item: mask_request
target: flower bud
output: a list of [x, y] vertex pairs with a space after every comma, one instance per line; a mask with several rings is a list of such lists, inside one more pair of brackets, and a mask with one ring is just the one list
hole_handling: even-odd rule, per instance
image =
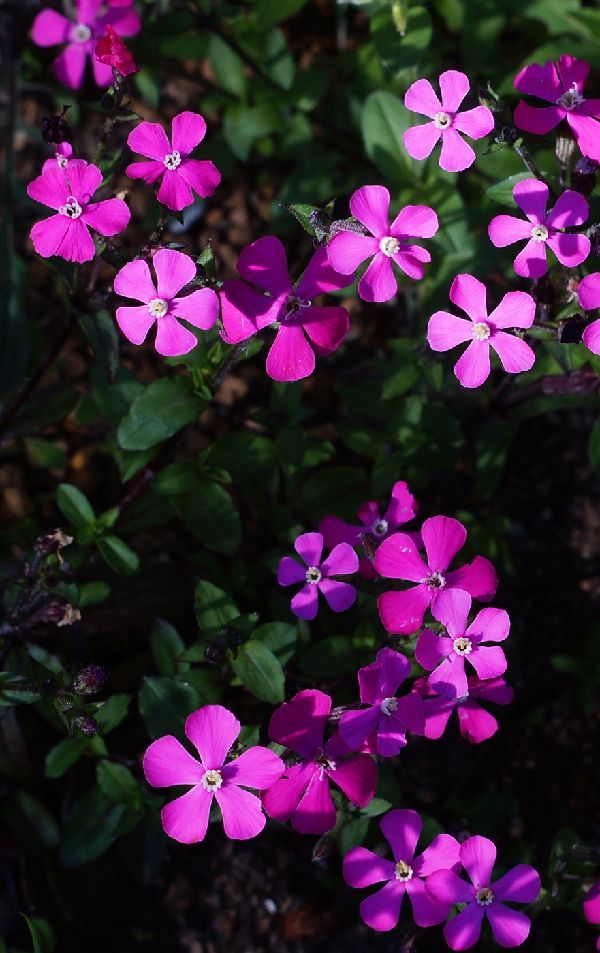
[[580, 343], [582, 338], [582, 334], [585, 327], [585, 322], [581, 314], [576, 314], [560, 322], [558, 329], [558, 338], [561, 343], [568, 344]]
[[582, 157], [576, 164], [571, 173], [571, 188], [585, 196], [591, 195], [594, 189], [596, 181], [596, 172], [600, 167], [599, 163], [586, 157]]
[[571, 163], [577, 147], [575, 140], [572, 136], [564, 134], [557, 135], [555, 153], [559, 163], [563, 166], [569, 166]]
[[89, 665], [82, 669], [74, 678], [71, 687], [72, 691], [81, 696], [91, 696], [97, 693], [101, 690], [108, 680], [108, 674], [106, 670], [100, 666], [96, 665]]
[[70, 604], [60, 597], [57, 596], [52, 598], [28, 617], [24, 624], [29, 628], [39, 624], [49, 624], [61, 627], [72, 624], [80, 620], [81, 616], [80, 610]]
[[70, 142], [72, 135], [71, 129], [69, 124], [65, 118], [65, 112], [68, 107], [64, 107], [63, 114], [43, 117], [41, 134], [44, 142], [47, 143], [59, 144], [63, 142]]
[[74, 718], [72, 722], [72, 727], [78, 730], [88, 736], [95, 736], [98, 732], [98, 725], [96, 721], [93, 717], [85, 715], [79, 715]]

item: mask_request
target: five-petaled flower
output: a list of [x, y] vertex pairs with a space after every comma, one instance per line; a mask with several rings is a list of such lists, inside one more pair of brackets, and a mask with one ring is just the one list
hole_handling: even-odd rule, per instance
[[357, 592], [354, 586], [338, 580], [332, 577], [356, 573], [359, 567], [358, 558], [354, 550], [348, 543], [342, 542], [335, 546], [326, 559], [322, 559], [324, 541], [321, 533], [306, 533], [297, 537], [293, 547], [306, 565], [302, 565], [292, 557], [283, 557], [279, 564], [277, 578], [280, 585], [286, 586], [303, 582], [302, 587], [291, 600], [291, 608], [295, 615], [308, 621], [315, 619], [318, 608], [318, 595], [320, 591], [333, 612], [343, 612], [352, 606], [356, 599]]
[[[600, 881], [596, 881], [591, 887], [585, 896], [583, 903], [583, 907], [584, 915], [588, 921], [593, 924], [600, 924]], [[596, 946], [598, 951], [600, 951], [600, 937], [598, 937]]]
[[539, 874], [531, 866], [522, 864], [517, 865], [496, 881], [492, 881], [492, 872], [496, 857], [496, 848], [493, 842], [487, 838], [475, 834], [460, 845], [460, 861], [469, 876], [471, 884], [462, 879], [452, 870], [440, 870], [431, 874], [426, 883], [426, 890], [434, 901], [448, 904], [463, 903], [467, 906], [446, 924], [443, 934], [451, 950], [459, 951], [471, 948], [479, 938], [484, 917], [488, 919], [496, 942], [502, 947], [509, 948], [520, 946], [528, 937], [531, 925], [529, 918], [519, 911], [507, 906], [505, 902], [532, 903], [539, 895], [541, 887]]
[[515, 125], [524, 131], [543, 135], [555, 128], [562, 120], [566, 120], [583, 154], [600, 162], [600, 99], [584, 99], [583, 89], [590, 67], [588, 63], [565, 54], [555, 63], [548, 61], [543, 65], [531, 64], [523, 68], [514, 79], [514, 86], [518, 91], [549, 102], [552, 106], [534, 107], [522, 101], [518, 103], [514, 116]]
[[565, 232], [561, 229], [580, 225], [587, 219], [589, 211], [588, 203], [577, 191], [567, 190], [561, 194], [553, 208], [548, 213], [546, 209], [549, 193], [548, 185], [531, 177], [519, 182], [513, 187], [513, 197], [526, 216], [526, 220], [508, 215], [498, 215], [490, 221], [488, 231], [490, 239], [496, 247], [503, 247], [525, 239], [526, 245], [514, 260], [514, 269], [519, 276], [536, 279], [548, 272], [547, 247], [551, 249], [559, 262], [567, 267], [574, 267], [582, 263], [590, 253], [590, 242], [586, 235]]
[[27, 191], [29, 197], [55, 210], [56, 214], [34, 224], [30, 234], [36, 252], [44, 258], [56, 255], [70, 261], [82, 263], [93, 259], [95, 254], [94, 242], [90, 234], [90, 228], [105, 236], [115, 236], [129, 223], [130, 212], [125, 202], [117, 198], [93, 202], [93, 195], [100, 185], [103, 177], [100, 169], [81, 160], [70, 160], [65, 168], [49, 159], [41, 175], [28, 184]]
[[148, 184], [152, 184], [163, 178], [157, 193], [157, 200], [173, 211], [180, 211], [195, 202], [193, 192], [204, 198], [213, 194], [221, 179], [220, 173], [212, 161], [191, 159], [190, 155], [204, 138], [206, 131], [206, 123], [202, 115], [189, 111], [185, 111], [173, 117], [170, 142], [161, 124], [144, 121], [138, 124], [128, 136], [127, 143], [132, 151], [146, 157], [148, 161], [130, 163], [126, 169], [126, 174], [132, 179], [142, 179]]
[[437, 352], [449, 350], [461, 344], [469, 342], [468, 347], [455, 365], [454, 372], [461, 385], [467, 388], [475, 388], [484, 383], [490, 373], [490, 347], [497, 353], [505, 372], [516, 373], [528, 370], [534, 365], [535, 355], [531, 347], [523, 340], [513, 335], [506, 333], [506, 329], [528, 329], [534, 321], [536, 306], [531, 295], [521, 291], [507, 292], [497, 307], [489, 314], [487, 310], [487, 294], [485, 285], [473, 276], [466, 274], [460, 274], [454, 278], [449, 294], [450, 300], [468, 314], [470, 321], [445, 311], [435, 312], [429, 320], [427, 335], [429, 346]]
[[127, 263], [116, 275], [114, 281], [114, 291], [121, 296], [144, 303], [136, 307], [125, 306], [119, 307], [116, 312], [116, 320], [125, 337], [134, 344], [141, 344], [145, 339], [151, 327], [156, 324], [155, 346], [158, 353], [165, 356], [185, 355], [197, 345], [197, 338], [191, 331], [181, 324], [182, 320], [201, 330], [208, 330], [216, 323], [219, 307], [217, 293], [209, 288], [198, 289], [187, 295], [178, 296], [178, 292], [196, 277], [196, 266], [189, 256], [171, 249], [161, 249], [154, 253], [152, 263], [156, 276], [156, 284], [153, 280], [147, 263], [140, 259]]
[[507, 705], [512, 702], [514, 695], [513, 690], [504, 679], [500, 677], [483, 681], [473, 676], [467, 676], [467, 693], [461, 697], [449, 697], [437, 695], [428, 683], [426, 678], [418, 679], [413, 687], [421, 696], [424, 701], [425, 737], [431, 740], [438, 740], [444, 734], [452, 713], [456, 709], [461, 735], [471, 743], [477, 744], [487, 740], [497, 732], [499, 726], [496, 719], [479, 702]]
[[[587, 276], [579, 283], [578, 290], [579, 305], [586, 311], [595, 310], [600, 308], [600, 272], [596, 272]], [[592, 353], [600, 355], [600, 318], [588, 324], [583, 333], [583, 342]]]
[[491, 132], [494, 127], [494, 119], [490, 109], [481, 105], [459, 113], [460, 107], [470, 88], [468, 78], [464, 73], [454, 70], [447, 70], [439, 76], [441, 103], [429, 80], [419, 79], [410, 86], [405, 95], [404, 102], [407, 109], [430, 118], [431, 122], [411, 127], [404, 132], [404, 144], [411, 158], [422, 160], [429, 156], [438, 141], [443, 140], [439, 162], [441, 168], [450, 172], [460, 172], [471, 166], [475, 160], [476, 154], [470, 145], [463, 140], [461, 133], [476, 141]]
[[266, 363], [267, 374], [276, 381], [296, 381], [309, 376], [315, 368], [315, 352], [320, 356], [331, 355], [341, 344], [349, 328], [349, 315], [345, 308], [338, 306], [317, 306], [312, 299], [325, 293], [343, 288], [348, 282], [344, 276], [335, 272], [328, 262], [326, 251], [322, 247], [315, 251], [298, 283], [294, 286], [289, 276], [285, 250], [278, 238], [265, 236], [245, 247], [237, 262], [237, 271], [245, 281], [234, 279], [225, 282], [221, 290], [223, 337], [227, 343], [235, 344], [246, 340], [277, 321], [279, 325], [275, 339], [269, 350]]
[[104, 35], [109, 25], [119, 36], [132, 36], [138, 33], [141, 27], [140, 18], [133, 8], [132, 3], [107, 3], [103, 0], [74, 0], [74, 21], [51, 9], [43, 9], [35, 18], [32, 29], [32, 41], [39, 46], [48, 47], [67, 44], [54, 61], [54, 70], [60, 82], [72, 89], [78, 89], [83, 83], [87, 57], [91, 59], [94, 78], [98, 86], [109, 86], [113, 81], [112, 68], [95, 57], [94, 52], [97, 40]]
[[280, 706], [271, 717], [269, 731], [271, 739], [300, 756], [301, 761], [285, 768], [283, 777], [270, 787], [263, 799], [264, 808], [271, 817], [284, 821], [291, 819], [292, 828], [302, 834], [321, 834], [333, 828], [336, 821], [336, 811], [330, 792], [330, 781], [339, 787], [356, 807], [365, 807], [374, 796], [377, 779], [377, 766], [369, 755], [351, 751], [343, 742], [338, 731], [326, 742], [324, 735], [332, 704], [330, 696], [316, 690], [305, 690], [297, 694], [291, 701]]
[[375, 931], [389, 931], [397, 926], [405, 894], [410, 898], [414, 919], [418, 926], [429, 927], [444, 922], [450, 911], [450, 904], [433, 900], [427, 893], [425, 879], [438, 870], [454, 868], [460, 869], [459, 855], [460, 845], [455, 838], [447, 834], [438, 834], [420, 856], [413, 856], [424, 825], [416, 811], [408, 809], [394, 809], [385, 814], [380, 823], [381, 832], [391, 847], [394, 860], [389, 860], [362, 847], [352, 848], [343, 860], [343, 877], [351, 887], [362, 888], [385, 882], [384, 886], [361, 902], [360, 911], [361, 919]]
[[392, 263], [411, 278], [419, 280], [424, 276], [423, 264], [432, 260], [429, 252], [419, 245], [412, 242], [412, 238], [430, 238], [437, 232], [439, 225], [436, 213], [427, 206], [405, 206], [390, 224], [389, 216], [390, 194], [384, 186], [372, 185], [362, 187], [355, 191], [350, 200], [350, 209], [353, 216], [371, 233], [367, 235], [347, 230], [340, 231], [332, 238], [327, 247], [327, 252], [331, 266], [342, 274], [351, 275], [368, 258], [372, 260], [358, 283], [358, 294], [364, 300], [370, 302], [382, 302], [390, 299], [397, 293], [397, 282]]
[[165, 833], [179, 842], [189, 844], [202, 841], [206, 834], [211, 806], [215, 798], [222, 813], [225, 835], [231, 839], [244, 840], [257, 836], [266, 824], [260, 798], [242, 788], [250, 788], [263, 791], [278, 780], [284, 769], [283, 761], [269, 748], [258, 746], [252, 747], [233, 760], [227, 761], [227, 754], [241, 731], [240, 723], [229, 710], [219, 705], [207, 705], [188, 716], [184, 733], [198, 751], [199, 760], [191, 755], [176, 738], [170, 735], [161, 737], [151, 744], [144, 755], [143, 766], [146, 779], [154, 787], [191, 786], [190, 791], [163, 806], [161, 816]]
[[411, 634], [419, 629], [427, 606], [434, 604], [444, 589], [460, 588], [479, 600], [489, 601], [494, 597], [498, 582], [494, 567], [485, 557], [477, 556], [471, 563], [449, 572], [448, 567], [456, 554], [465, 544], [467, 537], [466, 528], [457, 520], [442, 515], [425, 520], [421, 532], [426, 554], [425, 562], [413, 540], [405, 533], [395, 533], [382, 542], [375, 555], [374, 564], [377, 571], [383, 577], [417, 583], [406, 591], [386, 591], [378, 598], [378, 608], [382, 622], [387, 631], [398, 634]]

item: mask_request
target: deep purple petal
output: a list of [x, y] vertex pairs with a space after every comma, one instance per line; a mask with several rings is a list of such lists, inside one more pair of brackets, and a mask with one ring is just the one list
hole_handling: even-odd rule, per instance
[[479, 835], [474, 835], [461, 844], [460, 859], [476, 889], [489, 887], [491, 883], [492, 870], [496, 859], [496, 845], [489, 839]]
[[301, 565], [292, 557], [285, 556], [280, 561], [277, 572], [277, 577], [278, 583], [282, 586], [286, 586], [306, 581], [306, 567]]
[[460, 951], [473, 947], [479, 938], [484, 914], [484, 908], [473, 902], [447, 923], [444, 929], [444, 937], [451, 950]]
[[360, 914], [363, 921], [370, 927], [379, 932], [385, 932], [393, 929], [398, 924], [402, 902], [406, 891], [405, 884], [395, 879], [389, 881], [386, 885], [375, 893], [363, 900], [360, 906]]
[[422, 832], [423, 824], [420, 816], [416, 811], [408, 809], [396, 809], [386, 812], [380, 823], [380, 828], [384, 836], [390, 845], [396, 862], [403, 861], [410, 865], [414, 855], [417, 843]]
[[331, 610], [335, 612], [343, 612], [350, 608], [356, 600], [357, 596], [357, 591], [355, 587], [347, 583], [324, 577], [318, 585], [319, 588]]
[[529, 935], [531, 924], [529, 918], [519, 911], [510, 908], [500, 903], [493, 902], [489, 907], [485, 908], [492, 932], [497, 943], [504, 948], [512, 948], [522, 945]]
[[524, 903], [531, 903], [538, 899], [541, 889], [540, 877], [537, 871], [529, 865], [519, 864], [509, 871], [492, 885], [494, 896], [497, 900]]
[[300, 380], [310, 376], [315, 366], [315, 354], [300, 325], [286, 325], [282, 324], [268, 353], [266, 364], [266, 372], [273, 380], [281, 382], [288, 382]]
[[395, 865], [390, 861], [383, 858], [369, 850], [361, 847], [356, 847], [348, 852], [344, 858], [343, 865], [343, 876], [347, 884], [354, 888], [362, 888], [393, 879], [395, 872]]
[[331, 795], [328, 775], [318, 769], [313, 774], [305, 792], [292, 816], [292, 828], [299, 833], [317, 835], [327, 832], [335, 826], [336, 818], [336, 812]]
[[290, 605], [292, 612], [298, 617], [311, 622], [316, 617], [318, 610], [318, 589], [315, 584], [307, 582], [302, 588], [292, 599]]
[[317, 750], [322, 747], [325, 728], [331, 708], [331, 698], [322, 692], [315, 690], [305, 690], [295, 695], [291, 701], [280, 706], [272, 715], [269, 726], [269, 734], [272, 740], [290, 749], [307, 759], [311, 759]]
[[359, 754], [337, 763], [335, 770], [329, 770], [330, 780], [340, 788], [353, 804], [360, 808], [365, 807], [372, 799], [375, 793], [378, 773], [375, 761], [368, 754]]

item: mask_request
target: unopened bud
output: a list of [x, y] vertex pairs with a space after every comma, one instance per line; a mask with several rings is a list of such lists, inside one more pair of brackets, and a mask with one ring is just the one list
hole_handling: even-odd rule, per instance
[[494, 113], [498, 114], [504, 110], [504, 103], [495, 92], [488, 81], [487, 83], [479, 87], [478, 94], [479, 103]]
[[322, 835], [318, 840], [312, 852], [312, 861], [316, 863], [322, 862], [324, 860], [331, 854], [335, 840], [333, 832], [329, 832]]
[[101, 690], [108, 680], [108, 674], [106, 670], [100, 666], [96, 665], [89, 665], [82, 669], [74, 678], [71, 687], [72, 691], [81, 696], [91, 696], [97, 693]]
[[558, 338], [561, 343], [568, 344], [580, 343], [582, 338], [582, 334], [585, 327], [585, 322], [581, 314], [577, 314], [566, 319], [560, 322], [558, 330]]
[[574, 138], [569, 135], [561, 134], [557, 136], [556, 142], [555, 153], [559, 163], [563, 166], [569, 166], [571, 163], [577, 148], [576, 142]]
[[74, 718], [72, 722], [72, 727], [77, 730], [88, 736], [95, 736], [98, 732], [98, 725], [96, 721], [93, 717], [85, 715], [79, 715]]
[[204, 651], [204, 656], [206, 661], [214, 665], [221, 664], [227, 659], [227, 639], [223, 636], [217, 636], [209, 642]]
[[362, 224], [352, 217], [347, 219], [331, 221], [330, 232], [331, 238], [339, 232], [348, 231], [363, 235], [366, 234], [366, 229]]
[[80, 610], [68, 603], [62, 598], [56, 597], [51, 599], [28, 617], [25, 624], [29, 627], [39, 624], [52, 624], [61, 627], [72, 624], [81, 618]]
[[64, 107], [62, 114], [42, 118], [42, 128], [41, 133], [43, 141], [47, 143], [59, 144], [63, 142], [70, 142], [72, 134], [70, 126], [65, 117], [65, 112], [70, 107]]
[[519, 131], [513, 126], [503, 126], [500, 130], [496, 139], [497, 142], [510, 144], [511, 145], [515, 143], [520, 136]]
[[547, 274], [536, 280], [533, 291], [533, 295], [536, 301], [541, 305], [552, 306], [555, 300], [555, 288], [550, 278]]
[[378, 542], [375, 537], [368, 533], [360, 534], [360, 540], [366, 555], [370, 560], [374, 559], [378, 546]]
[[571, 173], [571, 188], [585, 196], [589, 196], [593, 192], [596, 182], [596, 175], [597, 171], [600, 167], [599, 163], [594, 160], [587, 157], [582, 157], [576, 164]]

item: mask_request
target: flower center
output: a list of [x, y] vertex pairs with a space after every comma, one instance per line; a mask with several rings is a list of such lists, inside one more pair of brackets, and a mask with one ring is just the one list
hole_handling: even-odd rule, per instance
[[63, 155], [59, 153], [56, 153], [55, 156], [58, 166], [62, 169], [66, 168], [68, 164], [68, 158]]
[[167, 169], [172, 171], [177, 169], [181, 163], [182, 159], [179, 151], [173, 150], [171, 153], [166, 155], [163, 160], [164, 165]]
[[386, 716], [390, 716], [392, 712], [396, 711], [398, 706], [398, 700], [394, 697], [387, 697], [381, 702], [380, 707], [381, 712]]
[[58, 209], [59, 214], [63, 215], [72, 219], [78, 219], [81, 215], [83, 210], [76, 198], [72, 196], [68, 196], [65, 204]]
[[413, 869], [408, 863], [402, 860], [395, 865], [395, 875], [396, 879], [402, 882], [406, 882], [411, 880], [413, 876]]
[[158, 318], [165, 316], [168, 311], [168, 303], [165, 299], [159, 298], [155, 298], [148, 303], [148, 311], [153, 317]]
[[398, 251], [400, 247], [400, 242], [394, 236], [388, 236], [381, 239], [379, 245], [380, 250], [386, 257], [393, 257]]
[[379, 519], [373, 524], [372, 529], [373, 534], [378, 537], [386, 536], [389, 527], [387, 520], [383, 519]]
[[494, 895], [490, 887], [485, 887], [478, 890], [475, 896], [476, 902], [481, 906], [487, 906], [491, 905], [494, 899]]
[[469, 655], [472, 650], [472, 642], [466, 636], [462, 636], [455, 639], [453, 643], [453, 648], [456, 654], [463, 656]]
[[283, 321], [294, 316], [298, 311], [305, 310], [311, 307], [312, 302], [310, 300], [301, 298], [295, 294], [290, 294], [285, 301], [284, 308]]
[[73, 27], [71, 37], [74, 42], [82, 44], [88, 42], [92, 36], [92, 30], [86, 24], [78, 23]]
[[212, 769], [207, 771], [206, 771], [201, 780], [201, 786], [206, 790], [212, 792], [218, 790], [222, 787], [223, 781], [222, 775], [220, 770]]
[[321, 751], [315, 760], [317, 765], [319, 766], [319, 779], [323, 780], [326, 771], [334, 771], [338, 768], [336, 762], [331, 760]]
[[433, 572], [424, 580], [428, 587], [434, 589], [440, 589], [444, 588], [446, 584], [446, 580], [442, 573], [438, 571]]
[[452, 118], [446, 111], [441, 111], [434, 116], [434, 123], [437, 128], [442, 130], [448, 128], [452, 123]]
[[483, 341], [489, 339], [491, 332], [490, 327], [487, 322], [474, 322], [472, 329], [472, 333], [475, 340]]
[[313, 584], [318, 584], [322, 578], [322, 574], [319, 568], [315, 566], [312, 566], [307, 569], [305, 578], [308, 583]]
[[573, 83], [570, 89], [565, 92], [557, 99], [556, 104], [566, 109], [570, 110], [581, 104], [585, 101], [584, 97], [580, 93], [576, 83]]
[[531, 237], [534, 241], [539, 242], [545, 242], [548, 238], [549, 233], [547, 227], [543, 225], [534, 225], [531, 230]]

